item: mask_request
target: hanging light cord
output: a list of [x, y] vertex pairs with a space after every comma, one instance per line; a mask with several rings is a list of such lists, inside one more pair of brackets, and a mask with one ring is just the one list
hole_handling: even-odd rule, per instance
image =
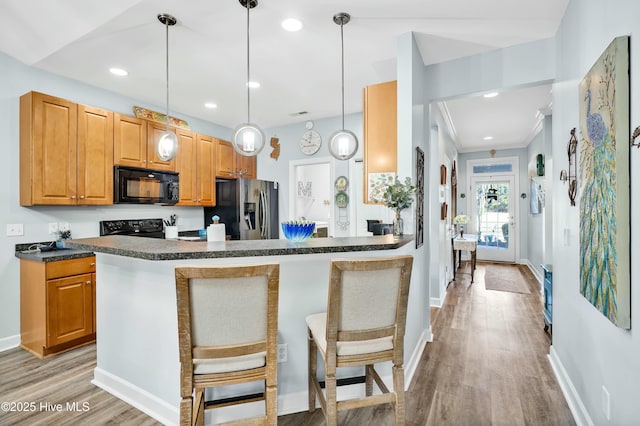
[[341, 63], [341, 67], [342, 89], [342, 127], [343, 131], [345, 129], [344, 118], [345, 114], [344, 109], [344, 43], [343, 30], [344, 24], [342, 23], [340, 24], [341, 34], [341, 48], [342, 54]]
[[170, 121], [169, 114], [169, 44], [169, 22], [168, 17], [165, 21], [166, 35], [166, 92], [166, 131], [169, 132], [169, 125]]
[[247, 0], [246, 9], [247, 7], [247, 83], [246, 81], [247, 87], [247, 123], [251, 123], [250, 114], [250, 46], [249, 37], [250, 17], [249, 19], [250, 13], [250, 8], [251, 8], [250, 4], [251, 0]]

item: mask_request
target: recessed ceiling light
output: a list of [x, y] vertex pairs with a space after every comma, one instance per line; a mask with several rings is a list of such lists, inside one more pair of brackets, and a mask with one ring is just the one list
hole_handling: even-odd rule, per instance
[[113, 67], [108, 70], [113, 74], [119, 76], [127, 76], [128, 74], [129, 73], [125, 70], [120, 68]]
[[491, 93], [487, 93], [483, 95], [483, 97], [488, 98], [492, 98], [497, 96], [500, 94], [497, 92], [489, 92]]
[[487, 141], [493, 139], [493, 136], [487, 136], [482, 139]]
[[282, 20], [281, 27], [287, 31], [294, 32], [299, 31], [302, 27], [302, 22], [298, 20], [293, 18]]
[[213, 109], [217, 108], [217, 104], [216, 104], [212, 102], [206, 102], [204, 105], [206, 108]]
[[258, 88], [260, 87], [260, 83], [253, 81], [251, 81], [247, 83], [247, 86], [251, 88]]

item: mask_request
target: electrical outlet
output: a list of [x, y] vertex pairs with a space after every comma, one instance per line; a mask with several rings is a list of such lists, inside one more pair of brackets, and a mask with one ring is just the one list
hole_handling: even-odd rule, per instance
[[69, 223], [67, 222], [59, 222], [58, 225], [58, 230], [61, 231], [67, 231], [71, 228], [69, 228]]
[[20, 236], [24, 235], [23, 224], [7, 224], [6, 227], [6, 235], [9, 236]]
[[49, 223], [48, 226], [48, 234], [53, 234], [57, 233], [59, 229], [58, 227], [58, 223], [57, 222], [55, 223]]
[[287, 360], [287, 344], [278, 344], [277, 347], [277, 362], [279, 363], [286, 362]]
[[611, 419], [610, 403], [610, 396], [608, 391], [604, 385], [602, 387], [602, 409], [605, 416], [608, 421]]

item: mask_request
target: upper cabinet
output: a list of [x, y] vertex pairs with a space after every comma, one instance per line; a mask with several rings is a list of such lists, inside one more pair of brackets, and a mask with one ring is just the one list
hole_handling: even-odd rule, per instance
[[40, 205], [112, 204], [113, 164], [113, 113], [106, 110], [80, 105], [67, 100], [35, 92], [30, 92], [20, 97], [20, 203], [25, 206]]
[[[146, 167], [153, 169], [160, 170], [175, 171], [176, 169], [175, 159], [168, 161], [161, 160], [157, 154], [157, 146], [158, 142], [167, 129], [166, 124], [153, 122], [149, 121], [147, 124], [147, 163]], [[173, 132], [177, 131], [172, 128], [168, 129]]]
[[[118, 165], [162, 170], [175, 171], [176, 167], [175, 159], [170, 161], [164, 161], [158, 158], [156, 149], [158, 140], [166, 130], [166, 125], [120, 114], [116, 114], [115, 119], [114, 158], [114, 163]], [[176, 131], [170, 127], [170, 131]]]
[[243, 156], [236, 153], [231, 142], [217, 139], [216, 154], [216, 177], [227, 177], [236, 178], [240, 177], [245, 178], [256, 178], [257, 174], [257, 156]]
[[235, 151], [231, 143], [220, 139], [216, 139], [216, 176], [221, 177], [236, 177], [235, 172]]
[[256, 168], [257, 160], [257, 156], [248, 156], [236, 155], [236, 168], [238, 177], [249, 178], [257, 178], [257, 166]]
[[397, 173], [397, 81], [388, 82], [365, 87], [363, 95], [363, 133], [364, 139], [363, 154], [363, 178], [364, 186], [363, 191], [365, 203], [372, 203], [368, 198], [368, 182], [371, 174], [386, 173]]
[[184, 130], [178, 129], [179, 150], [176, 159], [177, 170], [180, 174], [179, 205], [186, 206], [215, 206], [215, 157], [216, 143], [214, 138]]
[[114, 119], [114, 163], [118, 165], [136, 167], [146, 167], [147, 147], [147, 121], [137, 118], [116, 113]]

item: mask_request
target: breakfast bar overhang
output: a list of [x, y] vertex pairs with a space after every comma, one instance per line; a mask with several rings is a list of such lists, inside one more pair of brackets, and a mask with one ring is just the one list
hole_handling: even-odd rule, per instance
[[[280, 263], [278, 342], [286, 345], [287, 361], [278, 364], [278, 414], [284, 414], [307, 410], [307, 336], [305, 316], [326, 310], [330, 258], [364, 258], [387, 257], [413, 253], [413, 236], [396, 237], [386, 235], [367, 237], [319, 238], [296, 243], [285, 240], [256, 240], [217, 242], [168, 240], [117, 236], [91, 238], [68, 241], [70, 247], [96, 252], [96, 276], [97, 365], [94, 371], [93, 383], [165, 424], [179, 424], [179, 370], [175, 278], [174, 270], [177, 266], [240, 265], [274, 262]], [[428, 298], [421, 297], [414, 273], [409, 296], [405, 341], [405, 387], [408, 388], [425, 344], [431, 338], [428, 317]], [[248, 385], [216, 390], [215, 399], [245, 393], [261, 392], [260, 387]], [[234, 408], [230, 408], [214, 420], [220, 422], [235, 418]], [[385, 382], [390, 376], [390, 365], [382, 365], [380, 370]], [[255, 409], [257, 414], [264, 408], [257, 402], [242, 410]], [[343, 390], [351, 395], [361, 392], [356, 385]]]

